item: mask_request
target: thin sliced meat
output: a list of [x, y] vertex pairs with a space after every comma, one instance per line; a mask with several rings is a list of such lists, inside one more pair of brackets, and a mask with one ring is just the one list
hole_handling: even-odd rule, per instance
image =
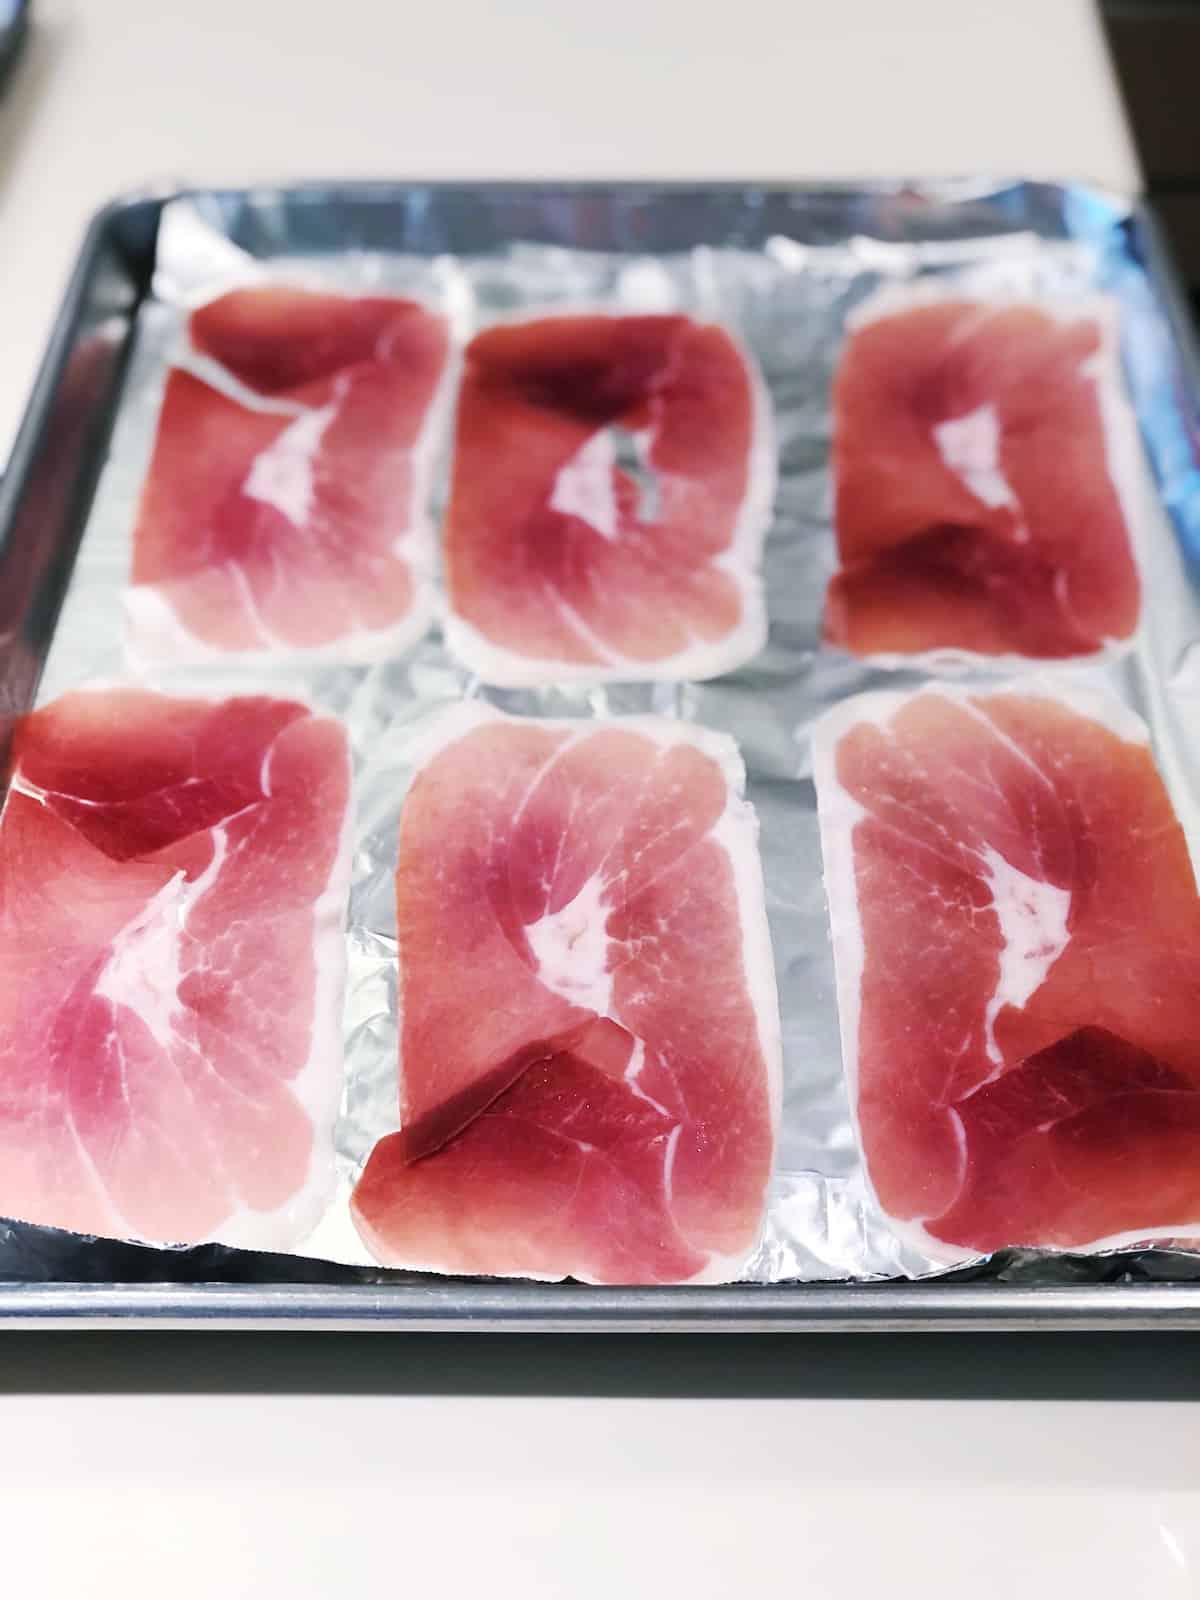
[[289, 399], [317, 409], [330, 403], [349, 377], [375, 388], [382, 402], [393, 394], [399, 374], [390, 370], [400, 364], [435, 380], [445, 357], [445, 332], [440, 320], [416, 302], [392, 297], [348, 296], [280, 284], [233, 290], [196, 309], [189, 320], [189, 333], [194, 349], [215, 361], [257, 394]]
[[816, 732], [816, 771], [847, 1080], [870, 1178], [882, 1206], [899, 1230], [946, 1260], [1015, 1245], [1081, 1249], [1200, 1231], [1200, 900], [1185, 838], [1137, 718], [1114, 701], [1034, 682], [984, 693], [945, 689], [861, 696], [830, 712]]
[[859, 656], [903, 657], [932, 651], [1051, 659], [1092, 655], [1131, 636], [1139, 620], [1140, 584], [1132, 546], [1128, 483], [1138, 448], [1133, 419], [1122, 393], [1113, 308], [1098, 301], [1067, 311], [1022, 301], [973, 299], [926, 285], [902, 295], [892, 292], [863, 307], [853, 325], [834, 382], [833, 476], [839, 569], [829, 587], [825, 617], [826, 638]]
[[340, 1009], [348, 867], [349, 759], [342, 728], [296, 703], [259, 696], [210, 701], [115, 689], [70, 693], [21, 721], [15, 739], [13, 775], [0, 833], [0, 1214], [83, 1232], [172, 1244], [212, 1239], [264, 1250], [295, 1247], [314, 1226], [333, 1189], [332, 1126], [342, 1082]]
[[401, 1131], [376, 1145], [352, 1200], [354, 1218], [374, 1258], [390, 1266], [625, 1283], [723, 1279], [737, 1273], [758, 1234], [778, 1115], [779, 1027], [753, 811], [741, 797], [741, 764], [729, 740], [684, 724], [646, 718], [600, 724], [518, 720], [467, 707], [452, 717], [425, 753], [402, 813], [397, 888], [401, 989]]
[[707, 678], [732, 669], [759, 651], [766, 635], [758, 562], [775, 486], [774, 450], [763, 384], [749, 358], [726, 330], [679, 315], [629, 316], [595, 314], [551, 317], [493, 326], [468, 346], [457, 416], [453, 475], [444, 538], [450, 605], [446, 643], [483, 680], [506, 685], [582, 680]]
[[435, 404], [448, 365], [448, 335], [444, 320], [409, 300], [345, 297], [274, 287], [236, 290], [193, 313], [190, 326], [194, 349], [255, 391], [230, 391], [183, 367], [170, 372], [135, 532], [132, 585], [126, 592], [127, 646], [135, 661], [169, 664], [317, 651], [346, 660], [376, 659], [403, 650], [426, 629], [431, 613], [429, 534], [425, 503]]

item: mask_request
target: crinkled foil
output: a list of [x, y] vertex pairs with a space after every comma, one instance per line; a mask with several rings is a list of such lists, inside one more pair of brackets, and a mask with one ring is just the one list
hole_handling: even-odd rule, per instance
[[[787, 227], [769, 228], [760, 191], [714, 190], [689, 231], [684, 207], [671, 250], [642, 251], [637, 206], [654, 206], [654, 191], [582, 197], [546, 190], [545, 207], [568, 208], [567, 231], [589, 242], [588, 206], [630, 206], [614, 252], [520, 242], [521, 212], [477, 253], [445, 251], [429, 191], [413, 191], [405, 238], [429, 236], [427, 249], [373, 249], [339, 235], [335, 190], [329, 217], [264, 196], [236, 219], [253, 256], [229, 244], [230, 206], [176, 201], [165, 211], [154, 297], [143, 306], [111, 447], [40, 690], [43, 702], [87, 678], [121, 676], [120, 593], [129, 568], [133, 520], [169, 363], [180, 348], [188, 305], [263, 272], [349, 289], [377, 288], [413, 294], [446, 311], [460, 339], [497, 318], [550, 306], [607, 305], [641, 311], [679, 309], [732, 325], [761, 363], [774, 408], [779, 448], [779, 494], [764, 559], [771, 632], [766, 650], [738, 671], [709, 682], [503, 692], [482, 687], [447, 656], [437, 627], [406, 657], [368, 668], [286, 666], [279, 681], [346, 720], [356, 755], [358, 813], [348, 931], [345, 1098], [336, 1131], [339, 1193], [324, 1223], [291, 1261], [211, 1246], [168, 1254], [12, 1224], [0, 1252], [8, 1277], [312, 1280], [364, 1275], [326, 1262], [366, 1263], [345, 1211], [350, 1187], [375, 1139], [395, 1127], [397, 1030], [393, 880], [398, 819], [408, 781], [411, 735], [432, 712], [464, 696], [483, 696], [509, 712], [591, 718], [647, 711], [694, 720], [734, 735], [746, 760], [749, 795], [757, 809], [783, 1024], [785, 1096], [780, 1140], [763, 1235], [745, 1276], [753, 1282], [928, 1275], [936, 1266], [892, 1236], [869, 1190], [853, 1137], [843, 1077], [807, 730], [831, 703], [864, 688], [921, 681], [918, 672], [883, 673], [819, 645], [821, 603], [834, 562], [829, 483], [830, 383], [848, 312], [879, 287], [933, 273], [1067, 301], [1104, 289], [1121, 301], [1125, 366], [1159, 488], [1143, 463], [1137, 543], [1146, 589], [1146, 621], [1133, 651], [1100, 667], [1061, 669], [1115, 692], [1147, 719], [1194, 852], [1200, 852], [1200, 599], [1187, 541], [1200, 561], [1200, 491], [1179, 388], [1179, 357], [1154, 284], [1129, 249], [1121, 204], [1093, 191], [979, 183], [796, 193], [782, 207]], [[1131, 1270], [1129, 1255], [1109, 1262], [1013, 1252], [974, 1269], [1025, 1282], [1111, 1276]], [[1136, 1258], [1152, 1276], [1188, 1275], [1187, 1257], [1160, 1250]], [[449, 439], [443, 439], [433, 512], [440, 512]]]

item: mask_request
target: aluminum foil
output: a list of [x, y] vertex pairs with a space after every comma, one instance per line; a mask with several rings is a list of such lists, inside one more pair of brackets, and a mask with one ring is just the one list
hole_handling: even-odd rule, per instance
[[[348, 289], [378, 288], [412, 294], [444, 310], [461, 340], [493, 320], [551, 306], [604, 305], [639, 311], [677, 309], [730, 324], [759, 359], [771, 396], [779, 441], [779, 491], [764, 558], [771, 631], [767, 648], [740, 670], [710, 682], [505, 691], [482, 687], [447, 655], [437, 626], [408, 656], [371, 667], [285, 664], [272, 687], [296, 691], [345, 719], [355, 749], [358, 814], [347, 938], [346, 1089], [336, 1132], [338, 1198], [296, 1263], [211, 1247], [166, 1255], [14, 1224], [2, 1248], [10, 1276], [322, 1279], [338, 1272], [320, 1262], [368, 1263], [345, 1209], [351, 1185], [376, 1138], [396, 1127], [396, 951], [392, 884], [399, 813], [412, 772], [409, 749], [427, 718], [463, 697], [482, 697], [513, 713], [594, 718], [645, 711], [686, 718], [734, 735], [746, 760], [749, 796], [757, 809], [783, 1024], [785, 1104], [765, 1228], [745, 1276], [753, 1282], [925, 1275], [941, 1269], [892, 1235], [869, 1190], [853, 1137], [843, 1078], [807, 731], [828, 705], [864, 688], [919, 683], [918, 671], [882, 672], [820, 645], [820, 608], [834, 561], [828, 468], [830, 382], [849, 312], [879, 288], [933, 274], [1068, 302], [1105, 290], [1120, 301], [1126, 369], [1149, 457], [1136, 463], [1137, 547], [1146, 587], [1146, 621], [1131, 652], [1097, 667], [1059, 669], [1117, 694], [1149, 721], [1160, 762], [1200, 862], [1200, 585], [1200, 489], [1178, 385], [1178, 354], [1156, 290], [1129, 249], [1120, 203], [1092, 191], [964, 184], [822, 193], [789, 201], [796, 228], [746, 240], [754, 191], [741, 193], [726, 235], [708, 226], [704, 243], [647, 253], [635, 247], [606, 252], [511, 240], [473, 253], [348, 247], [335, 230], [312, 251], [312, 217], [264, 202], [242, 230], [254, 253], [233, 247], [228, 206], [178, 201], [165, 210], [154, 295], [142, 308], [112, 443], [40, 689], [41, 702], [86, 679], [125, 676], [119, 637], [120, 595], [129, 569], [133, 520], [169, 364], [179, 355], [189, 306], [262, 274]], [[986, 1263], [981, 1270], [1030, 1282], [1110, 1275], [1128, 1265], [1019, 1253]], [[449, 439], [443, 439], [433, 511], [441, 510]]]

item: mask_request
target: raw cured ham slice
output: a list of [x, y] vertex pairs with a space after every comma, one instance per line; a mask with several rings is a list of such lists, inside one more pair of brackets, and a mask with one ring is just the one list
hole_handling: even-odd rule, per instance
[[[135, 528], [132, 586], [126, 593], [127, 646], [135, 662], [169, 664], [315, 651], [346, 660], [377, 659], [402, 650], [426, 629], [431, 613], [429, 540], [424, 503], [435, 404], [449, 359], [444, 320], [406, 299], [357, 299], [270, 286], [234, 291], [193, 313], [190, 326], [194, 349], [208, 360], [204, 376], [179, 367], [169, 374], [154, 452]], [[207, 381], [214, 360], [253, 392], [236, 394]]]
[[258, 394], [285, 397], [315, 408], [326, 405], [350, 377], [374, 391], [381, 403], [402, 403], [420, 420], [427, 405], [403, 379], [416, 376], [435, 383], [445, 358], [446, 334], [442, 320], [414, 301], [389, 297], [352, 296], [317, 292], [285, 284], [234, 290], [194, 310], [188, 326], [192, 345]]
[[551, 317], [493, 327], [474, 338], [466, 353], [444, 541], [450, 606], [446, 638], [454, 653], [486, 682], [513, 686], [572, 680], [708, 678], [731, 669], [759, 651], [765, 639], [765, 616], [757, 564], [774, 492], [774, 449], [763, 386], [749, 359], [726, 330], [678, 315], [630, 316], [595, 314]]
[[0, 1214], [79, 1231], [171, 1244], [211, 1239], [268, 1250], [296, 1246], [315, 1224], [333, 1186], [331, 1126], [341, 1092], [341, 998], [348, 866], [348, 745], [339, 725], [289, 701], [249, 696], [216, 701], [169, 697], [141, 690], [99, 689], [69, 694], [24, 719], [16, 734], [13, 775], [0, 835]]
[[1092, 655], [1133, 634], [1139, 618], [1140, 588], [1124, 496], [1139, 446], [1121, 386], [1113, 310], [1099, 301], [1066, 312], [1022, 301], [967, 299], [929, 287], [868, 302], [854, 323], [835, 378], [833, 464], [839, 569], [828, 590], [825, 620], [826, 638], [859, 656], [899, 656], [946, 651], [1049, 659]]
[[943, 1260], [1010, 1246], [1090, 1248], [1200, 1231], [1200, 906], [1186, 840], [1136, 717], [1107, 698], [1056, 691], [1035, 681], [986, 693], [941, 689], [861, 696], [829, 713], [815, 734], [816, 773], [847, 1079], [870, 1179], [895, 1227]]
[[685, 724], [640, 717], [607, 724], [523, 721], [471, 708], [453, 717], [417, 773], [401, 821], [397, 892], [401, 987], [401, 1131], [376, 1145], [352, 1200], [355, 1221], [376, 1260], [436, 1270], [615, 1282], [720, 1281], [736, 1273], [756, 1239], [770, 1167], [779, 1100], [779, 1027], [753, 811], [741, 797], [742, 767], [730, 740]]

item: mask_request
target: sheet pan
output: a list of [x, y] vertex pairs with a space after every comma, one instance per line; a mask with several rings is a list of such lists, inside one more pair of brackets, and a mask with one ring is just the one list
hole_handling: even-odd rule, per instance
[[[710, 246], [753, 253], [781, 239], [819, 265], [852, 247], [868, 262], [911, 255], [953, 266], [966, 241], [990, 238], [1019, 253], [1022, 239], [1091, 252], [1097, 273], [1132, 306], [1142, 336], [1125, 358], [1162, 504], [1172, 519], [1185, 574], [1200, 553], [1195, 431], [1197, 369], [1185, 315], [1151, 217], [1111, 196], [1078, 187], [968, 181], [820, 188], [603, 185], [332, 185], [261, 191], [195, 191], [188, 197], [211, 224], [253, 255], [353, 259], [507, 255], [514, 245], [631, 258], [691, 253]], [[790, 1262], [768, 1261], [755, 1281], [718, 1290], [619, 1290], [431, 1278], [220, 1250], [154, 1252], [8, 1223], [0, 1246], [0, 1323], [130, 1322], [222, 1325], [710, 1328], [904, 1326], [1176, 1326], [1200, 1315], [1200, 1263], [1165, 1249], [1096, 1259], [1009, 1255], [930, 1282], [847, 1283], [785, 1282]], [[81, 254], [0, 497], [0, 644], [6, 717], [30, 705], [55, 636], [55, 622], [118, 413], [134, 327], [150, 296], [156, 239], [164, 207], [181, 197], [162, 195], [119, 202], [96, 219]], [[799, 1261], [796, 1275], [819, 1276]]]

